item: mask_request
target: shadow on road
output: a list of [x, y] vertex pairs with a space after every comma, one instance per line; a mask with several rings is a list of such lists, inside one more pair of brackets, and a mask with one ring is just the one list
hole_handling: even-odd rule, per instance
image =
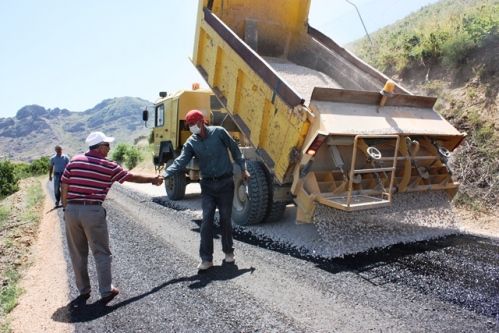
[[185, 282], [191, 282], [187, 287], [191, 289], [198, 289], [203, 288], [213, 281], [224, 281], [236, 278], [248, 272], [251, 274], [256, 269], [252, 267], [243, 269], [239, 269], [237, 265], [224, 263], [220, 266], [215, 266], [204, 272], [198, 272], [198, 274], [187, 277], [172, 279], [153, 288], [149, 291], [110, 306], [103, 305], [98, 301], [88, 305], [80, 296], [73, 300], [68, 304], [56, 310], [52, 316], [53, 321], [71, 323], [86, 322], [94, 320], [104, 316], [120, 308], [130, 304], [157, 292], [169, 285]]

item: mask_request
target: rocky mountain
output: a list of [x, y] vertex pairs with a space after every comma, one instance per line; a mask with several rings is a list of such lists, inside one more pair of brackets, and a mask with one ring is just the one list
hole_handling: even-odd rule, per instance
[[52, 156], [54, 146], [58, 144], [62, 146], [65, 153], [72, 155], [86, 150], [85, 138], [92, 131], [103, 131], [106, 135], [116, 137], [116, 142], [133, 143], [138, 138], [147, 136], [150, 130], [144, 127], [141, 110], [153, 103], [143, 99], [132, 97], [119, 97], [104, 100], [92, 108], [82, 112], [73, 112], [66, 109], [47, 109], [38, 105], [31, 105], [25, 106], [18, 111], [15, 117], [9, 118], [0, 118], [0, 157], [16, 161], [29, 161], [44, 156]]

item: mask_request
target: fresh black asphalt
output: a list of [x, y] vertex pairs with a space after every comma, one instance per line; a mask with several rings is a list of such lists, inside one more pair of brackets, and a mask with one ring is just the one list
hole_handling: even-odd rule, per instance
[[[169, 241], [165, 235], [179, 231], [192, 234], [193, 243], [186, 243], [185, 247], [197, 247], [198, 227], [187, 213], [164, 207], [137, 193], [120, 189], [119, 194], [106, 201], [113, 258], [114, 283], [122, 292], [106, 307], [99, 305], [93, 259], [88, 262], [94, 291], [86, 305], [76, 302], [62, 305], [52, 316], [53, 320], [74, 323], [76, 332], [318, 332], [353, 330], [358, 327], [380, 328], [380, 322], [393, 320], [393, 325], [382, 326], [401, 331], [457, 331], [496, 332], [499, 319], [499, 240], [464, 235], [452, 236], [429, 242], [421, 242], [335, 259], [302, 258], [297, 251], [254, 237], [240, 229], [235, 230], [236, 249], [240, 248], [240, 255], [264, 258], [266, 266], [275, 266], [276, 274], [267, 276], [270, 280], [288, 276], [296, 285], [288, 285], [291, 296], [296, 288], [311, 288], [310, 297], [316, 293], [334, 301], [314, 310], [313, 315], [322, 320], [316, 326], [314, 318], [301, 318], [299, 306], [313, 300], [297, 300], [296, 305], [288, 304], [293, 314], [285, 312], [277, 300], [285, 295], [259, 295], [256, 285], [242, 286], [239, 280], [259, 273], [259, 265], [219, 264], [207, 272], [198, 274], [196, 269], [197, 259]], [[337, 319], [320, 318], [330, 305], [343, 301], [354, 309], [360, 305], [381, 314], [379, 318], [363, 324], [339, 325]], [[72, 269], [68, 264], [68, 273], [72, 299], [76, 298]], [[345, 318], [345, 322], [358, 320], [362, 313], [351, 313], [352, 319]], [[153, 228], [144, 228], [150, 221], [160, 225]], [[65, 258], [69, 264], [67, 249], [64, 241]], [[158, 210], [157, 214], [148, 213], [149, 209]], [[129, 214], [130, 210], [139, 210], [136, 215]], [[128, 198], [126, 202], [119, 203], [122, 198]]]

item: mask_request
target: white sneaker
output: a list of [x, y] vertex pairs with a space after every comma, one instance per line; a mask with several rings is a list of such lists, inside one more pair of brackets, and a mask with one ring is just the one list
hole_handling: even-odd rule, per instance
[[206, 270], [213, 266], [213, 262], [211, 261], [203, 261], [197, 266], [198, 270]]
[[234, 253], [227, 253], [226, 252], [224, 261], [227, 263], [231, 263], [235, 262], [235, 258]]

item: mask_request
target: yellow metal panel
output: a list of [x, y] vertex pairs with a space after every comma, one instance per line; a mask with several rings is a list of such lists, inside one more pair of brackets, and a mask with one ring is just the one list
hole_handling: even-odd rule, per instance
[[288, 105], [278, 96], [274, 96], [274, 92], [249, 66], [212, 28], [202, 21], [199, 27], [201, 31], [198, 49], [197, 64], [206, 72], [208, 84], [226, 98], [226, 107], [231, 114], [239, 116], [248, 127], [251, 133], [249, 139], [254, 147], [264, 149], [274, 162], [274, 171], [278, 181], [283, 182], [286, 175], [290, 170], [290, 153], [293, 148], [300, 147], [303, 142], [309, 126], [309, 122], [303, 115], [290, 110]]
[[[227, 1], [215, 0], [213, 6], [212, 11], [234, 30], [240, 36], [242, 36], [245, 21], [240, 18], [246, 18], [257, 19], [260, 23], [265, 24], [264, 29], [272, 29], [272, 25], [281, 27], [281, 37], [282, 35], [282, 28], [293, 30], [304, 30], [308, 16], [310, 5], [310, 0], [274, 0], [270, 1], [266, 0], [235, 0]], [[206, 0], [202, 4], [207, 5]]]
[[203, 112], [204, 115], [208, 120], [210, 116], [210, 100], [211, 92], [206, 90], [204, 91], [186, 91], [179, 97], [178, 102], [178, 112], [179, 120], [184, 120], [186, 113], [193, 109], [197, 109]]

